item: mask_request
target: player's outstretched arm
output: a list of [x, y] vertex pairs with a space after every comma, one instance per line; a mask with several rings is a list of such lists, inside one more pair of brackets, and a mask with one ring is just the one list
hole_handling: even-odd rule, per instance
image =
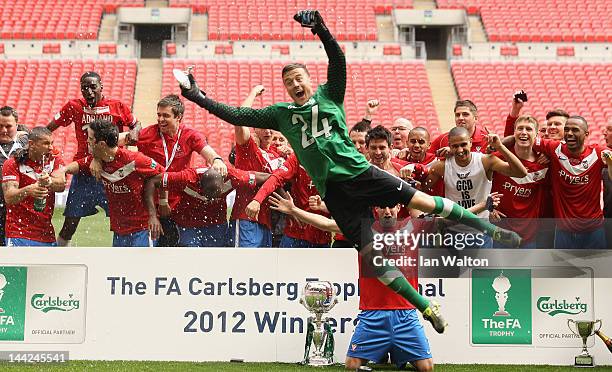
[[518, 158], [503, 144], [501, 139], [496, 134], [488, 134], [488, 141], [491, 146], [502, 154], [507, 161], [503, 161], [496, 156], [491, 154], [485, 157], [483, 161], [488, 173], [497, 172], [509, 177], [517, 177], [521, 178], [527, 175], [527, 170]]
[[206, 93], [199, 88], [191, 72], [188, 76], [190, 83], [190, 88], [188, 89], [181, 85], [181, 93], [183, 97], [197, 104], [201, 107], [207, 110], [212, 114], [233, 125], [241, 126], [245, 126], [278, 130], [278, 124], [275, 119], [275, 114], [276, 110], [275, 106], [270, 106], [260, 109], [255, 109], [243, 107], [236, 107], [217, 102], [206, 96]]
[[[249, 128], [240, 126], [235, 126], [235, 141], [237, 145], [243, 145], [247, 143], [250, 138], [250, 132]], [[258, 85], [253, 88], [243, 102], [241, 107], [251, 108], [256, 98], [262, 94], [265, 89], [263, 85]]]
[[321, 230], [336, 233], [341, 233], [341, 232], [335, 221], [323, 216], [305, 211], [295, 206], [291, 197], [287, 192], [287, 198], [282, 197], [277, 193], [273, 193], [269, 198], [271, 209], [290, 215], [295, 218], [304, 223], [309, 224]]
[[337, 103], [343, 103], [346, 89], [346, 58], [341, 48], [325, 24], [318, 10], [304, 10], [298, 12], [293, 18], [304, 27], [311, 28], [313, 33], [318, 35], [324, 46], [329, 61], [328, 66], [327, 84], [329, 97]]

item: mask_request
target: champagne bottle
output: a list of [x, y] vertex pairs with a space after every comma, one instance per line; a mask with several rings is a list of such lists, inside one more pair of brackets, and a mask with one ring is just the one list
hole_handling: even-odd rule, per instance
[[612, 339], [604, 334], [600, 331], [598, 331], [594, 332], [598, 335], [607, 347], [610, 352], [612, 352]]
[[[45, 208], [46, 206], [47, 200], [46, 196], [41, 198], [36, 198], [34, 201], [34, 210], [38, 212], [42, 212]], [[40, 177], [44, 179], [48, 178], [48, 175], [45, 171]], [[44, 186], [40, 183], [40, 179], [38, 182], [40, 186]]]

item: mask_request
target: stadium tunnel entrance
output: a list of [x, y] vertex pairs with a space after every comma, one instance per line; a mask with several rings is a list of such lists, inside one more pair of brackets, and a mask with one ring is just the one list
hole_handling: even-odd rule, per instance
[[135, 26], [135, 39], [140, 42], [140, 58], [162, 58], [162, 45], [164, 40], [172, 40], [172, 31], [173, 25], [157, 24], [140, 24]]
[[412, 46], [415, 48], [417, 58], [439, 60], [446, 60], [450, 55], [453, 44], [466, 44], [468, 40], [468, 27], [469, 21], [464, 10], [427, 10], [405, 9], [396, 9], [393, 14], [394, 21], [398, 35], [398, 39], [402, 42]]
[[452, 28], [448, 27], [431, 27], [421, 26], [419, 27], [415, 27], [414, 32], [414, 37], [416, 42], [424, 42], [427, 58], [427, 59], [440, 60], [447, 60], [447, 52], [452, 32]]
[[129, 43], [138, 42], [140, 45], [140, 58], [162, 58], [162, 49], [164, 41], [169, 40], [173, 42], [179, 42], [188, 41], [189, 25], [191, 18], [191, 10], [188, 8], [142, 8], [120, 7], [117, 12], [117, 41], [120, 43]]

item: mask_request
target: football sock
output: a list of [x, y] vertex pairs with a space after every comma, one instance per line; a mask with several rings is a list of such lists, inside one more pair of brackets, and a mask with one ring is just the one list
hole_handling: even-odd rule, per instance
[[433, 196], [435, 203], [433, 213], [441, 216], [450, 220], [455, 221], [483, 232], [491, 237], [495, 231], [499, 228], [492, 224], [487, 219], [480, 218], [471, 212], [448, 199], [437, 196]]

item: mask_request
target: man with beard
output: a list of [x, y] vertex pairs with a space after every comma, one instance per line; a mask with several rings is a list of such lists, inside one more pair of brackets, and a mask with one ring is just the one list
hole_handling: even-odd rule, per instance
[[[584, 248], [589, 249], [601, 249], [607, 246], [603, 222], [603, 213], [600, 202], [602, 177], [603, 168], [607, 167], [608, 177], [612, 174], [612, 151], [604, 147], [585, 144], [590, 133], [586, 119], [580, 116], [570, 116], [564, 127], [564, 142], [550, 139], [537, 139], [533, 147], [535, 151], [544, 152], [551, 160], [550, 169], [552, 180], [552, 189], [554, 213], [557, 223], [555, 234], [555, 248], [568, 249]], [[510, 143], [514, 143], [514, 138], [510, 138]]]
[[[502, 160], [496, 156], [471, 151], [472, 142], [468, 131], [465, 127], [459, 126], [450, 130], [448, 137], [451, 157], [439, 161], [431, 167], [425, 185], [427, 189], [431, 189], [439, 181], [443, 182], [445, 197], [457, 203], [464, 208], [470, 208], [479, 203], [486, 201], [491, 192], [494, 172], [500, 173], [507, 176], [521, 178], [527, 176], [527, 170], [516, 156], [503, 144], [498, 136], [494, 134], [489, 134], [485, 137], [486, 141], [485, 146], [489, 146], [501, 153], [507, 161]], [[462, 225], [454, 225], [447, 228], [451, 234], [475, 234], [478, 230]], [[491, 248], [493, 243], [489, 236], [484, 236], [465, 248]], [[488, 221], [490, 210], [484, 210], [477, 215], [481, 218]]]
[[[18, 114], [16, 110], [9, 106], [3, 106], [0, 110], [0, 169], [5, 161], [9, 159], [13, 153], [19, 149], [23, 148], [28, 145], [28, 140], [27, 136], [18, 136], [18, 130], [28, 130], [23, 126], [18, 124]], [[1, 187], [0, 190], [0, 245], [5, 245], [5, 231], [6, 207]]]

